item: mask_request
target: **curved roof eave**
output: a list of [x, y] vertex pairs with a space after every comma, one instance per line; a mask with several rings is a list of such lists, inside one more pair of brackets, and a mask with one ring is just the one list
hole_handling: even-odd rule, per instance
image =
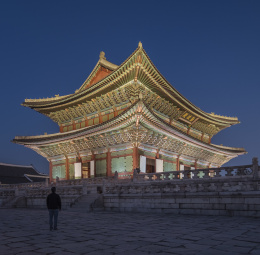
[[[75, 104], [77, 100], [88, 94], [92, 94], [94, 89], [98, 87], [102, 90], [105, 86], [101, 85], [119, 70], [140, 50], [145, 56], [148, 59], [149, 63], [163, 80], [167, 87], [168, 88], [160, 88], [166, 95], [170, 92], [172, 100], [177, 101], [176, 103], [181, 105], [185, 108], [188, 109], [192, 108], [196, 116], [205, 119], [210, 122], [213, 122], [228, 126], [240, 123], [236, 118], [228, 117], [207, 113], [202, 110], [193, 104], [187, 99], [178, 92], [165, 78], [159, 71], [153, 63], [143, 48], [139, 46], [117, 69], [101, 80], [84, 90], [82, 90], [82, 87], [85, 83], [85, 81], [78, 91], [73, 94], [61, 97], [60, 100], [50, 101], [49, 102], [45, 101], [43, 106], [43, 101], [37, 103], [37, 100], [31, 104], [25, 102], [21, 105], [29, 107], [36, 110], [40, 112], [44, 110], [50, 108], [61, 107], [61, 105], [69, 104], [73, 104], [72, 101], [75, 101]], [[86, 81], [87, 81], [99, 64], [99, 61], [89, 76]]]
[[[180, 100], [187, 104], [188, 108], [191, 107], [197, 111], [198, 111], [199, 114], [205, 115], [205, 117], [212, 119], [215, 121], [223, 121], [231, 125], [240, 123], [236, 117], [225, 117], [220, 115], [216, 115], [212, 113], [209, 113], [205, 112], [192, 103], [177, 91], [166, 79], [160, 72], [157, 68], [153, 63], [143, 48], [143, 52], [149, 61], [149, 62], [153, 67], [158, 74], [164, 81], [167, 85], [168, 87], [174, 94], [173, 96], [177, 95]], [[175, 100], [177, 100], [176, 97]], [[181, 103], [180, 101], [179, 103]]]
[[[185, 140], [189, 143], [212, 150], [217, 150], [223, 153], [228, 153], [240, 155], [247, 152], [242, 148], [237, 148], [222, 146], [215, 145], [206, 143], [187, 134], [182, 132], [176, 128], [167, 123], [159, 117], [155, 115], [143, 101], [138, 101], [129, 108], [116, 117], [106, 122], [93, 126], [71, 131], [64, 133], [58, 133], [54, 134], [37, 136], [22, 137], [16, 137], [12, 142], [25, 145], [42, 145], [50, 143], [60, 142], [74, 138], [82, 137], [82, 136], [90, 134], [94, 132], [100, 133], [104, 133], [105, 130], [115, 130], [125, 125], [129, 125], [129, 121], [127, 124], [127, 117], [135, 112], [138, 106], [138, 102], [142, 102], [146, 115], [151, 119], [155, 120], [154, 125], [156, 125], [155, 121], [160, 122], [160, 128], [169, 133], [173, 133], [175, 137], [179, 137], [181, 140]], [[118, 125], [118, 121], [120, 121], [121, 125]], [[115, 126], [116, 127], [111, 129], [111, 126]], [[174, 132], [171, 131], [174, 130]]]
[[[58, 106], [61, 104], [66, 104], [66, 101], [76, 100], [81, 97], [86, 95], [92, 93], [92, 90], [96, 89], [97, 86], [103, 82], [108, 79], [118, 71], [121, 67], [125, 65], [125, 64], [139, 49], [138, 47], [126, 60], [111, 73], [107, 76], [102, 79], [88, 88], [84, 90], [80, 90], [82, 86], [81, 86], [79, 90], [75, 90], [78, 91], [72, 94], [60, 97], [60, 100], [56, 100], [55, 102], [49, 101], [45, 101], [43, 105], [39, 104], [44, 101], [42, 101], [37, 103], [37, 99], [35, 99], [30, 105], [30, 102], [27, 103], [27, 102], [22, 103], [23, 106], [29, 107], [33, 109], [37, 110], [37, 108], [43, 108], [41, 109]], [[98, 66], [99, 62], [98, 62], [94, 69]], [[90, 72], [93, 73], [93, 72], [94, 71]], [[88, 79], [90, 76], [87, 78]], [[84, 85], [85, 81], [83, 84]]]

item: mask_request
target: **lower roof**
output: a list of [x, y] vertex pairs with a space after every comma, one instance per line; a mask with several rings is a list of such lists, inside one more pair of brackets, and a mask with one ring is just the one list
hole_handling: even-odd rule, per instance
[[247, 153], [244, 148], [238, 148], [209, 144], [198, 139], [188, 134], [183, 132], [166, 122], [154, 113], [146, 103], [141, 100], [137, 101], [130, 107], [116, 117], [110, 120], [97, 125], [83, 128], [77, 130], [69, 131], [65, 133], [58, 133], [46, 135], [34, 136], [16, 136], [12, 141], [12, 142], [25, 145], [45, 145], [49, 143], [60, 142], [71, 139], [75, 139], [79, 137], [104, 130], [104, 133], [109, 127], [113, 127], [121, 121], [127, 118], [127, 116], [132, 115], [137, 109], [141, 103], [145, 110], [148, 117], [153, 119], [161, 123], [161, 127], [165, 129], [169, 130], [181, 137], [185, 137], [189, 139], [189, 141], [201, 144], [203, 146], [209, 147], [213, 149], [222, 151], [230, 153], [243, 154]]
[[40, 182], [44, 182], [46, 178], [50, 178], [47, 175], [39, 173], [33, 166], [28, 166], [16, 165], [10, 164], [0, 163], [0, 180], [1, 184], [16, 184], [23, 183]]

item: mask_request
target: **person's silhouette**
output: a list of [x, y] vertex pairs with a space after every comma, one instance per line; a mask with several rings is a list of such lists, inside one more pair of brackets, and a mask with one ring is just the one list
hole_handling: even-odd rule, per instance
[[53, 218], [54, 220], [54, 230], [58, 230], [57, 229], [57, 225], [58, 217], [59, 210], [61, 210], [61, 199], [59, 195], [57, 194], [56, 193], [56, 188], [54, 187], [51, 188], [52, 193], [48, 195], [46, 200], [47, 206], [49, 213], [49, 219], [50, 231], [52, 231], [53, 229]]

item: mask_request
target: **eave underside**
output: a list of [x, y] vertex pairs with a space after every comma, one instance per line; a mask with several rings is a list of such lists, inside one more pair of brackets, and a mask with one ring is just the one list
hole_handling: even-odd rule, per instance
[[221, 149], [216, 146], [207, 144], [197, 140], [188, 135], [182, 133], [173, 128], [157, 116], [142, 102], [138, 102], [128, 110], [116, 118], [102, 124], [90, 128], [86, 128], [76, 132], [69, 132], [65, 134], [55, 134], [47, 136], [42, 136], [37, 138], [29, 137], [17, 137], [14, 142], [25, 145], [48, 159], [59, 156], [65, 156], [71, 154], [77, 154], [81, 152], [90, 152], [94, 150], [102, 150], [116, 146], [129, 144], [136, 147], [142, 145], [152, 147], [160, 151], [166, 151], [182, 156], [194, 158], [220, 166], [238, 155], [246, 153], [244, 149], [233, 148], [227, 149]]

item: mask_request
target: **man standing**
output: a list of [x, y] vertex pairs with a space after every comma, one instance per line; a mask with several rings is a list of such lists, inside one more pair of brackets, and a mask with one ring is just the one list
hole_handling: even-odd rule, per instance
[[61, 210], [61, 200], [59, 195], [57, 194], [56, 193], [56, 188], [54, 187], [51, 188], [52, 193], [47, 196], [47, 198], [46, 203], [47, 201], [47, 206], [49, 213], [49, 217], [50, 231], [52, 231], [53, 229], [53, 217], [54, 219], [54, 230], [58, 230], [57, 229], [57, 223], [59, 210]]

